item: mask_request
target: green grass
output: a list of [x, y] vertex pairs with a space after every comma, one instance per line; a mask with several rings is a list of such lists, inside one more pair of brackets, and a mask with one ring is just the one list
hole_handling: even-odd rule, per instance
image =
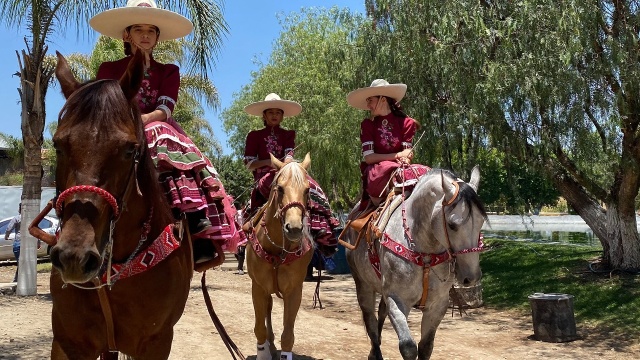
[[36, 268], [37, 273], [49, 273], [51, 270], [52, 266], [50, 262], [45, 262], [41, 263], [38, 263], [37, 266], [37, 270]]
[[534, 293], [561, 293], [573, 295], [575, 322], [613, 329], [627, 335], [636, 335], [640, 337], [640, 318], [637, 313], [640, 306], [640, 276], [617, 272], [597, 274], [589, 270], [588, 264], [596, 259], [601, 253], [600, 247], [590, 247], [562, 245], [537, 244], [504, 240], [486, 239], [488, 250], [481, 255], [481, 265], [483, 273], [483, 299], [486, 306], [502, 309], [514, 309], [524, 311], [530, 311], [528, 296]]

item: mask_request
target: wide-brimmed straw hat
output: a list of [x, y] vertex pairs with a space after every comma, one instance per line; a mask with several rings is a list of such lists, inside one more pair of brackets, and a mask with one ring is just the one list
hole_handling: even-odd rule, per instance
[[303, 107], [298, 103], [293, 101], [287, 100], [282, 100], [278, 94], [274, 93], [271, 93], [266, 96], [264, 101], [255, 102], [246, 106], [244, 109], [245, 112], [251, 115], [262, 116], [264, 111], [271, 108], [282, 109], [284, 117], [288, 117], [295, 116], [301, 113]]
[[375, 79], [369, 87], [360, 88], [352, 91], [347, 95], [347, 103], [353, 107], [364, 110], [368, 110], [366, 99], [373, 96], [386, 96], [392, 98], [397, 101], [400, 101], [405, 95], [407, 89], [407, 85], [401, 83], [389, 84], [389, 82], [383, 79]]
[[188, 35], [193, 29], [193, 25], [190, 20], [179, 14], [171, 11], [158, 8], [154, 0], [128, 0], [125, 7], [118, 8], [107, 10], [96, 15], [90, 19], [89, 23], [92, 28], [102, 34], [117, 39], [122, 39], [124, 30], [131, 25], [142, 24], [146, 24], [153, 25], [159, 28], [160, 32], [159, 41], [178, 39]]

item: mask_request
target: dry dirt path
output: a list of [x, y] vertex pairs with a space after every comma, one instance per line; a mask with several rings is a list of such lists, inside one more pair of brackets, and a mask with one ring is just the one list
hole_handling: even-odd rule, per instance
[[[432, 359], [473, 359], [482, 360], [505, 359], [521, 360], [534, 359], [640, 359], [640, 340], [615, 337], [578, 323], [579, 340], [567, 343], [554, 344], [532, 340], [531, 314], [498, 311], [487, 306], [468, 311], [465, 317], [446, 315], [436, 335], [436, 343]], [[312, 309], [315, 283], [305, 283], [303, 301], [296, 325], [295, 360], [367, 359], [369, 345], [357, 306], [353, 281], [349, 275], [333, 275], [321, 284], [321, 299], [325, 309]], [[0, 295], [0, 359], [41, 359], [48, 358], [51, 339], [50, 326], [51, 303], [48, 284], [48, 274], [38, 274], [38, 295], [33, 297], [20, 297], [13, 295]], [[217, 313], [230, 335], [248, 359], [255, 359], [255, 342], [252, 329], [254, 320], [250, 292], [250, 277], [234, 274], [230, 271], [214, 270], [207, 272], [207, 284]], [[200, 287], [200, 274], [195, 274], [189, 299], [184, 314], [175, 329], [175, 336], [170, 359], [231, 359], [208, 315]], [[388, 324], [383, 333], [383, 353], [388, 360], [400, 359], [397, 348], [397, 338]], [[282, 301], [276, 298], [274, 305], [274, 326], [277, 335], [281, 329]], [[0, 283], [10, 281], [15, 268], [3, 265], [0, 269]], [[419, 313], [415, 309], [410, 316], [411, 326], [415, 334], [419, 333]]]

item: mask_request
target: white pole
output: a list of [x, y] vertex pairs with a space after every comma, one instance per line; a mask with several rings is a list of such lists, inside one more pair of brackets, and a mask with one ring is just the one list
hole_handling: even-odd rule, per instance
[[20, 233], [21, 239], [21, 245], [18, 272], [18, 280], [16, 294], [22, 296], [32, 296], [37, 295], [36, 269], [37, 261], [37, 239], [30, 235], [28, 231], [28, 226], [40, 211], [40, 200], [36, 199], [22, 200], [22, 212]]

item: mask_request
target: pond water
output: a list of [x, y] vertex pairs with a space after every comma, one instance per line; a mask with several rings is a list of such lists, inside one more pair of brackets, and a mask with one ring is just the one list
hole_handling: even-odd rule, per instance
[[583, 220], [578, 215], [544, 216], [496, 215], [489, 215], [489, 223], [485, 223], [483, 227], [483, 233], [485, 237], [508, 239], [516, 241], [524, 241], [548, 243], [568, 244], [586, 246], [600, 246], [600, 242]]

